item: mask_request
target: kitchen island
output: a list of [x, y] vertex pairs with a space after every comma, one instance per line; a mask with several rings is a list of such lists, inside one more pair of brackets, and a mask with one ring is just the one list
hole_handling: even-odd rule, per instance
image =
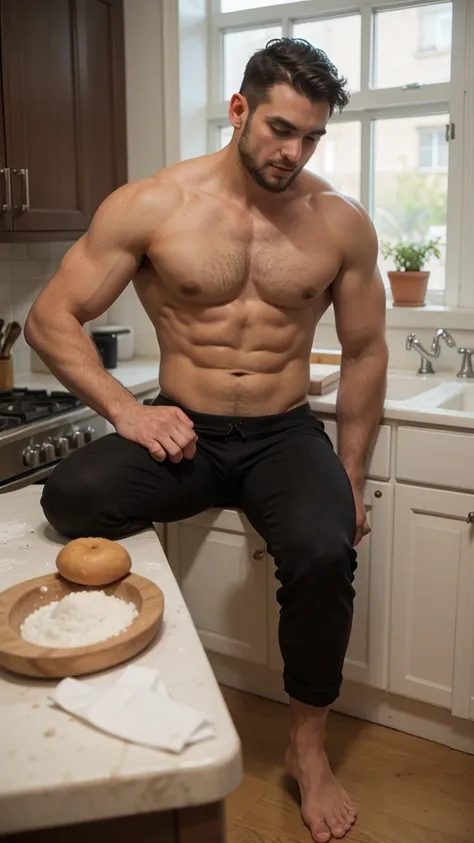
[[[131, 556], [133, 572], [149, 578], [162, 589], [165, 599], [164, 625], [155, 640], [133, 663], [157, 668], [172, 698], [202, 711], [215, 722], [216, 737], [190, 746], [178, 755], [127, 743], [92, 728], [55, 706], [48, 696], [59, 680], [37, 680], [0, 670], [0, 840], [54, 843], [62, 839], [96, 841], [109, 831], [115, 842], [220, 843], [225, 840], [223, 800], [239, 785], [242, 775], [241, 744], [213, 673], [165, 555], [153, 529], [122, 541]], [[65, 540], [46, 524], [39, 502], [42, 486], [29, 486], [2, 496], [0, 522], [0, 591], [37, 576], [55, 572], [55, 558]], [[124, 669], [120, 665], [105, 673], [85, 678], [86, 683], [100, 683]]]

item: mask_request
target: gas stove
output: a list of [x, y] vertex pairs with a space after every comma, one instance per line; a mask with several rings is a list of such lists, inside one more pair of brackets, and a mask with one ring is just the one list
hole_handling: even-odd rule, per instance
[[63, 391], [36, 390], [16, 388], [10, 391], [0, 391], [0, 432], [11, 429], [78, 408], [83, 406], [82, 402], [70, 393]]
[[0, 493], [44, 480], [51, 472], [56, 464], [74, 451], [86, 445], [107, 432], [107, 421], [86, 406], [74, 395], [66, 391], [53, 391], [16, 388], [8, 392], [0, 391]]

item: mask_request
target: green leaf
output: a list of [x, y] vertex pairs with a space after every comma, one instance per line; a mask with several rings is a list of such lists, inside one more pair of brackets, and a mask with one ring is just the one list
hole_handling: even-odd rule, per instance
[[440, 258], [439, 239], [435, 240], [430, 240], [424, 243], [399, 241], [394, 244], [385, 241], [381, 243], [381, 248], [382, 254], [385, 259], [392, 258], [394, 262], [397, 271], [421, 271], [430, 255]]

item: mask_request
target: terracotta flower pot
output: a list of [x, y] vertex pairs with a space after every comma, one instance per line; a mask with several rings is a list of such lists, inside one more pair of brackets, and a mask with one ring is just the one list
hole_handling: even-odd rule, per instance
[[425, 298], [430, 271], [388, 271], [388, 276], [392, 293], [394, 306], [407, 307], [419, 307], [425, 305]]

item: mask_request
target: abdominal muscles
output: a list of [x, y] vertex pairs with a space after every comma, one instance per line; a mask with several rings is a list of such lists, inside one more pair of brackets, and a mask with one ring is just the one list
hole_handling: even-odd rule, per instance
[[161, 351], [160, 372], [160, 383], [162, 391], [185, 406], [198, 412], [232, 415], [263, 415], [283, 412], [306, 400], [308, 381], [308, 365], [314, 322], [314, 312], [308, 320], [308, 310], [301, 309], [285, 312], [256, 298], [248, 301], [238, 300], [219, 307], [202, 307], [164, 306], [154, 319]]

